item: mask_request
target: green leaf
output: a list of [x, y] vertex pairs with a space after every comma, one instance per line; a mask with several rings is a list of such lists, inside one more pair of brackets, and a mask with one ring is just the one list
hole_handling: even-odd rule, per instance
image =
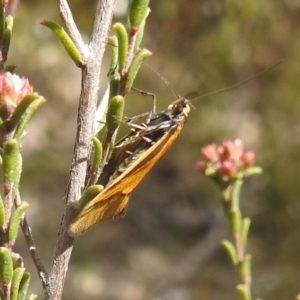
[[13, 271], [13, 276], [11, 286], [11, 300], [18, 300], [18, 296], [20, 284], [24, 273], [25, 272], [25, 268], [18, 268]]
[[5, 218], [5, 212], [3, 200], [1, 196], [0, 194], [0, 232], [4, 224]]
[[128, 35], [125, 26], [121, 23], [116, 23], [115, 25], [114, 23], [113, 29], [116, 31], [118, 40], [118, 61], [119, 71], [120, 69], [121, 73], [125, 66], [127, 61], [128, 47]]
[[88, 187], [79, 200], [78, 199], [77, 206], [77, 211], [80, 212], [84, 207], [87, 204], [92, 200], [103, 190], [103, 186], [101, 185], [94, 185], [89, 187]]
[[241, 263], [239, 267], [240, 273], [243, 278], [246, 278], [249, 283], [251, 283], [251, 255], [247, 254], [248, 255], [245, 255], [244, 259]]
[[109, 37], [109, 44], [113, 45], [112, 46], [112, 54], [110, 66], [109, 73], [108, 72], [109, 77], [111, 77], [115, 78], [115, 77], [119, 78], [119, 74], [115, 71], [118, 71], [118, 40], [117, 36], [113, 35], [114, 36]]
[[9, 230], [9, 235], [8, 233], [9, 239], [9, 243], [12, 247], [14, 245], [18, 232], [19, 227], [22, 216], [25, 211], [29, 206], [30, 205], [26, 202], [21, 202], [21, 204], [17, 207], [12, 216], [10, 221]]
[[109, 105], [106, 116], [106, 125], [108, 129], [108, 130], [113, 132], [117, 130], [120, 125], [120, 121], [122, 120], [124, 111], [125, 102], [123, 97], [119, 95], [114, 97], [110, 100]]
[[14, 134], [14, 138], [15, 138], [20, 142], [21, 142], [23, 137], [24, 137], [24, 133], [25, 129], [33, 114], [40, 105], [46, 101], [43, 97], [39, 96], [37, 93], [33, 93], [23, 98], [16, 108], [13, 114], [9, 120], [8, 121], [6, 126], [9, 127], [10, 131], [11, 131], [15, 130]]
[[56, 23], [52, 21], [48, 20], [45, 20], [41, 22], [41, 24], [49, 28], [59, 39], [72, 60], [74, 61], [77, 66], [82, 66], [83, 62], [82, 61], [81, 55], [79, 51], [75, 45], [72, 40], [63, 28], [63, 27]]
[[[25, 272], [23, 275], [22, 279], [20, 283], [19, 291], [18, 300], [25, 300], [26, 298], [27, 293], [31, 277], [31, 274], [29, 272]], [[35, 296], [34, 294], [33, 296]], [[33, 299], [35, 299], [34, 297]]]
[[146, 23], [146, 19], [149, 14], [151, 10], [148, 8], [147, 12], [144, 19], [141, 23], [138, 29], [138, 30], [135, 41], [135, 51], [137, 52], [139, 49], [140, 51], [139, 47], [141, 42], [143, 38], [145, 25]]
[[130, 27], [139, 27], [141, 24], [145, 19], [148, 13], [149, 0], [132, 0], [129, 10], [129, 17]]
[[93, 159], [91, 167], [91, 171], [94, 172], [96, 172], [98, 169], [100, 165], [102, 158], [103, 151], [103, 147], [101, 142], [97, 137], [93, 137], [92, 139], [93, 143], [94, 151]]
[[9, 284], [11, 282], [13, 275], [13, 264], [11, 256], [11, 253], [9, 249], [4, 247], [0, 247], [0, 281], [5, 284]]
[[250, 296], [245, 285], [241, 284], [238, 284], [236, 288], [240, 297], [241, 300], [250, 300], [252, 299], [251, 294]]
[[238, 256], [236, 250], [234, 246], [231, 242], [227, 240], [223, 240], [221, 243], [222, 246], [224, 247], [228, 254], [234, 266], [235, 264], [235, 267], [238, 263]]
[[13, 25], [13, 18], [11, 15], [7, 15], [5, 19], [5, 28], [3, 34], [3, 54], [5, 61], [7, 58], [8, 52], [9, 50], [12, 33]]
[[240, 210], [230, 210], [229, 214], [229, 218], [231, 229], [232, 234], [235, 235], [241, 235], [242, 223], [242, 219]]
[[248, 234], [251, 222], [250, 218], [244, 218], [242, 222], [242, 227], [241, 236], [242, 244], [245, 250], [247, 244]]
[[22, 167], [22, 158], [20, 152], [19, 144], [17, 140], [13, 139], [6, 142], [5, 142], [4, 146], [3, 163], [3, 169], [4, 183], [7, 187], [8, 188], [9, 186], [8, 194], [11, 190], [15, 192], [18, 188], [21, 173]]
[[151, 56], [152, 54], [149, 50], [145, 49], [142, 49], [137, 53], [133, 59], [129, 69], [128, 72], [125, 85], [125, 94], [128, 94], [131, 88], [136, 77], [138, 71], [141, 66], [141, 65], [144, 60], [145, 59]]

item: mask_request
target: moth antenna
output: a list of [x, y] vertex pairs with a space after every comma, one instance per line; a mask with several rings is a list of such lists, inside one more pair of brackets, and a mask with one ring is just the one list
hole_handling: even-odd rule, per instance
[[[270, 70], [274, 68], [278, 65], [284, 61], [282, 60], [275, 63], [275, 64], [260, 72], [238, 83], [228, 87], [221, 89], [217, 91], [206, 94], [195, 98], [190, 100], [191, 101], [193, 101], [208, 97], [213, 96], [220, 93], [224, 92], [237, 87], [246, 83], [254, 79], [255, 78], [260, 76], [264, 74]], [[178, 99], [183, 98], [176, 90], [168, 80], [155, 69], [150, 65], [151, 64], [146, 63], [149, 68], [157, 74], [164, 82], [167, 86], [169, 86], [172, 91], [178, 98]]]
[[161, 81], [162, 79], [164, 83], [170, 88], [173, 93], [178, 99], [183, 97], [176, 91], [176, 90], [168, 80], [161, 74], [152, 66], [146, 62], [145, 64], [155, 73], [156, 73], [156, 75], [160, 77]]
[[238, 83], [228, 87], [221, 89], [217, 91], [213, 92], [203, 95], [200, 96], [190, 100], [191, 101], [193, 101], [208, 97], [213, 96], [220, 93], [224, 92], [242, 85], [260, 76], [261, 76], [270, 70], [274, 68], [278, 65], [284, 61], [278, 61], [278, 62], [264, 70]]

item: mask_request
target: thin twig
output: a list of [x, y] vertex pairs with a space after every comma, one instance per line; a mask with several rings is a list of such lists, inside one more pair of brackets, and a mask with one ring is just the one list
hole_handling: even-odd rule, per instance
[[[66, 201], [65, 211], [63, 215], [58, 235], [52, 266], [47, 283], [46, 290], [46, 300], [61, 300], [63, 288], [73, 245], [73, 238], [70, 237], [67, 232], [70, 222], [74, 216], [74, 211], [73, 204], [80, 198], [82, 190], [84, 186], [87, 168], [87, 161], [90, 153], [91, 145], [91, 139], [93, 132], [93, 128], [97, 102], [97, 97], [99, 86], [100, 69], [108, 37], [112, 16], [114, 4], [114, 0], [103, 0], [98, 2], [92, 39], [90, 46], [91, 51], [90, 55], [86, 58], [84, 67], [82, 69], [82, 87], [79, 104], [77, 127], [78, 128], [69, 178], [69, 182], [65, 197]], [[68, 20], [64, 20], [65, 24], [71, 24], [75, 26], [73, 19], [65, 11], [60, 14]], [[76, 45], [81, 44], [81, 36], [78, 42], [74, 40]], [[66, 1], [59, 1], [59, 3], [66, 5]], [[73, 38], [77, 39], [75, 35]]]
[[83, 40], [74, 20], [67, 0], [57, 0], [58, 9], [60, 14], [60, 16], [64, 24], [66, 30], [72, 40], [75, 44], [77, 48], [80, 52], [84, 62], [89, 53], [88, 49]]
[[[48, 275], [46, 270], [43, 264], [37, 251], [31, 229], [29, 225], [25, 215], [24, 215], [20, 224], [26, 242], [31, 256], [40, 278], [44, 287], [45, 287], [47, 276]], [[18, 191], [15, 200], [15, 205], [16, 207], [21, 204], [21, 200], [19, 192]]]

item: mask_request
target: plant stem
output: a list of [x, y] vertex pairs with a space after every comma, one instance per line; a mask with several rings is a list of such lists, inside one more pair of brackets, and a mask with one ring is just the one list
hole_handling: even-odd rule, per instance
[[[95, 116], [99, 83], [100, 70], [110, 28], [114, 4], [114, 0], [103, 0], [98, 2], [94, 26], [91, 43], [88, 47], [83, 46], [81, 38], [78, 37], [77, 30], [70, 12], [67, 1], [58, 1], [61, 15], [66, 27], [67, 31], [80, 51], [85, 53], [82, 54], [84, 66], [82, 68], [82, 88], [79, 103], [77, 126], [78, 129], [75, 144], [67, 191], [65, 196], [66, 204], [59, 231], [53, 261], [52, 268], [49, 275], [45, 292], [47, 300], [61, 300], [64, 283], [73, 245], [73, 239], [67, 233], [68, 226], [74, 215], [74, 211], [73, 204], [80, 198], [84, 184], [87, 168], [87, 162], [90, 152], [94, 121]], [[86, 54], [86, 49], [90, 49], [90, 53]]]

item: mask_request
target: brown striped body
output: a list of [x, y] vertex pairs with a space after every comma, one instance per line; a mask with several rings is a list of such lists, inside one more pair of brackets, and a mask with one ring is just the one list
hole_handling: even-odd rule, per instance
[[188, 102], [185, 98], [176, 101], [164, 111], [152, 117], [148, 123], [143, 128], [137, 129], [120, 140], [115, 146], [112, 154], [99, 179], [98, 183], [104, 186], [104, 190], [85, 206], [79, 213], [69, 227], [69, 235], [75, 237], [83, 233], [98, 222], [120, 216], [124, 215], [127, 207], [130, 194], [136, 187], [150, 170], [169, 148], [177, 138], [182, 129], [190, 109]]

